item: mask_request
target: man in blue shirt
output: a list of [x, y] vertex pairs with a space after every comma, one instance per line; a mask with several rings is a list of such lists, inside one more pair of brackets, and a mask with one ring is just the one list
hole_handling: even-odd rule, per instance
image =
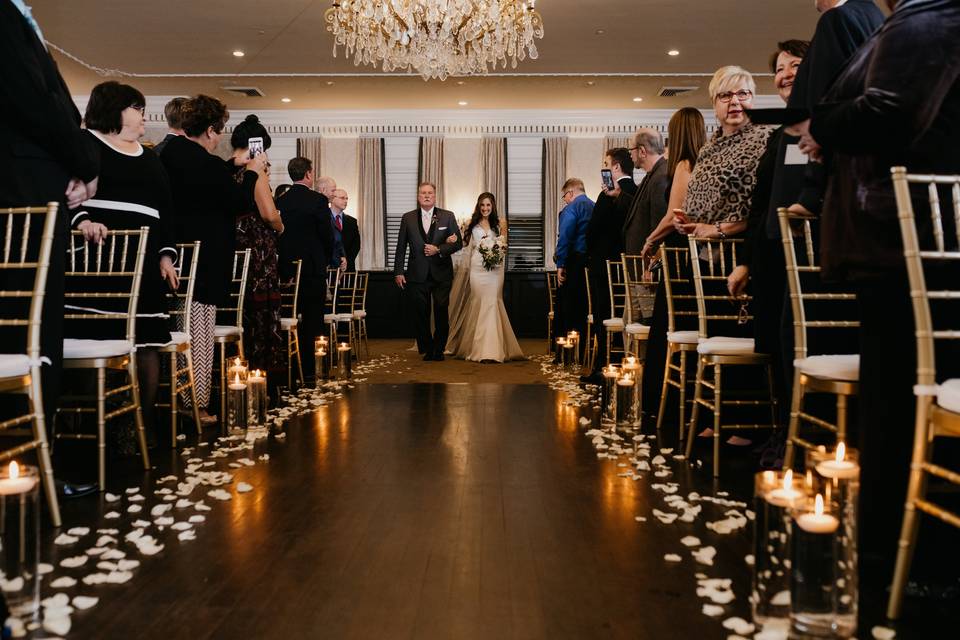
[[589, 347], [586, 343], [587, 297], [585, 272], [586, 262], [586, 231], [592, 215], [594, 204], [585, 193], [583, 181], [577, 178], [569, 178], [562, 187], [562, 198], [566, 206], [559, 214], [559, 229], [555, 260], [558, 270], [558, 281], [560, 286], [558, 292], [560, 312], [556, 329], [558, 337], [571, 330], [576, 330], [582, 338], [581, 345], [584, 354]]

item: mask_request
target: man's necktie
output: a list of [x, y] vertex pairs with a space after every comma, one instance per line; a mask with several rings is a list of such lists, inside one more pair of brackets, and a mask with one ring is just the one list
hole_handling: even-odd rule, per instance
[[339, 231], [343, 232], [342, 231], [342, 221], [340, 216], [339, 215], [335, 217], [335, 225]]

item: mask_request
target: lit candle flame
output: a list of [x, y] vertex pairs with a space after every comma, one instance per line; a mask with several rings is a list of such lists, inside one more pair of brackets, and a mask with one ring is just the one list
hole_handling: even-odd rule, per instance
[[9, 479], [14, 479], [18, 478], [19, 474], [19, 466], [17, 462], [13, 461], [9, 464], [8, 475]]
[[814, 511], [815, 515], [819, 516], [823, 515], [824, 511], [824, 501], [822, 495], [818, 493], [815, 498], [815, 507]]
[[237, 373], [239, 372], [235, 373], [235, 384], [240, 384], [239, 373]]
[[241, 364], [241, 359], [238, 357], [237, 357], [234, 362], [235, 366], [239, 367]]
[[792, 485], [793, 477], [793, 469], [789, 469], [784, 473], [783, 482], [783, 489], [787, 490], [791, 489]]
[[842, 441], [838, 443], [835, 455], [836, 455], [836, 462], [842, 462], [845, 457], [845, 445]]

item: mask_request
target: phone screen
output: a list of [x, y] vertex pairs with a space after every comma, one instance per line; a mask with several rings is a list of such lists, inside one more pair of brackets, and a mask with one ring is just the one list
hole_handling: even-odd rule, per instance
[[601, 177], [605, 190], [613, 190], [615, 187], [614, 182], [612, 176], [612, 171], [609, 169], [601, 169]]
[[264, 145], [262, 137], [250, 137], [248, 145], [249, 153], [249, 157], [252, 159], [257, 155], [264, 152]]

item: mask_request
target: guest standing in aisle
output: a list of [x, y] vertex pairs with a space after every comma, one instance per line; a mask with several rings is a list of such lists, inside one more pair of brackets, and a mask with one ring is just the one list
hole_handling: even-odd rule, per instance
[[555, 254], [555, 262], [557, 266], [558, 288], [560, 306], [559, 317], [556, 336], [564, 336], [573, 329], [581, 336], [581, 362], [585, 361], [592, 347], [587, 342], [586, 330], [588, 309], [587, 284], [585, 274], [587, 259], [586, 233], [595, 204], [585, 193], [584, 183], [579, 178], [568, 178], [562, 187], [561, 196], [565, 205], [559, 215], [557, 244]]
[[182, 127], [182, 113], [183, 107], [189, 99], [185, 97], [175, 97], [168, 102], [164, 108], [164, 114], [168, 127], [168, 132], [163, 139], [153, 149], [154, 153], [158, 156], [162, 153], [163, 149], [171, 138], [184, 135]]
[[330, 202], [331, 221], [334, 230], [335, 244], [342, 247], [342, 256], [341, 267], [347, 271], [356, 271], [356, 259], [360, 251], [360, 235], [357, 220], [351, 216], [345, 213], [348, 203], [348, 195], [346, 191], [338, 188], [334, 192]]
[[[245, 170], [239, 175], [240, 183], [223, 160], [214, 155], [229, 116], [226, 106], [217, 99], [199, 94], [184, 106], [183, 123], [185, 135], [171, 139], [160, 156], [169, 176], [175, 211], [175, 238], [178, 243], [202, 242], [199, 261], [195, 266], [196, 281], [191, 316], [191, 329], [196, 391], [202, 420], [207, 424], [218, 419], [208, 413], [214, 352], [214, 333], [217, 306], [226, 303], [236, 242], [236, 219], [248, 211], [256, 189], [270, 191], [264, 153], [253, 158], [239, 159]], [[189, 393], [182, 397], [185, 406], [190, 406]]]

